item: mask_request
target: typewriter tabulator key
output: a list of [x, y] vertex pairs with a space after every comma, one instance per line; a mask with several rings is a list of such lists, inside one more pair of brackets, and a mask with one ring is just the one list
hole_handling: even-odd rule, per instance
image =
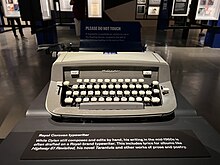
[[143, 71], [143, 75], [146, 76], [151, 76], [152, 75], [152, 71]]
[[79, 70], [71, 70], [70, 72], [71, 76], [78, 76], [79, 74]]

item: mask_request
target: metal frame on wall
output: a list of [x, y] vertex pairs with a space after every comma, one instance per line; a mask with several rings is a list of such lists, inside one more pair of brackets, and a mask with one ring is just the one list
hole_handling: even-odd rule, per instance
[[88, 14], [88, 18], [102, 18], [103, 7], [103, 3], [102, 0], [87, 0], [87, 9], [88, 13], [86, 14]]
[[51, 17], [51, 12], [50, 1], [48, 0], [40, 0], [41, 9], [43, 20], [50, 20], [52, 16]]
[[191, 2], [191, 0], [175, 0], [173, 1], [172, 12], [172, 16], [188, 16]]
[[148, 4], [148, 0], [136, 0], [136, 6], [135, 15], [135, 19], [139, 20], [146, 19], [147, 15]]
[[220, 1], [218, 0], [199, 0], [197, 8], [196, 17], [195, 19], [198, 20], [217, 20], [219, 19], [220, 7]]
[[58, 12], [58, 10], [62, 12], [72, 12], [72, 6], [70, 4], [70, 0], [59, 0], [54, 2], [55, 4], [56, 9]]
[[7, 18], [13, 18], [11, 17], [15, 18], [19, 18], [20, 16], [20, 11], [19, 7], [18, 0], [2, 0], [3, 10], [4, 12], [4, 16]]
[[157, 19], [158, 15], [159, 15], [160, 7], [161, 0], [136, 0], [136, 4], [135, 17], [136, 20], [140, 20], [153, 19]]

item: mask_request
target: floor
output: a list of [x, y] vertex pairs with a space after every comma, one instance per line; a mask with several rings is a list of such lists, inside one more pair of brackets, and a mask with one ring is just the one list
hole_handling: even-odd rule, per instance
[[[181, 30], [174, 31], [170, 30], [166, 31], [156, 31], [154, 27], [153, 29], [142, 29], [142, 42], [147, 44], [149, 49], [159, 53], [170, 65], [171, 71], [171, 75], [174, 88], [180, 92], [192, 105], [197, 110], [198, 114], [204, 116], [213, 127], [220, 133], [220, 105], [219, 101], [220, 95], [220, 60], [219, 49], [214, 49], [207, 47], [201, 47], [198, 43], [198, 30], [191, 30], [187, 41], [181, 40]], [[0, 89], [1, 93], [0, 98], [0, 139], [4, 139], [8, 135], [11, 130], [21, 119], [25, 117], [25, 113], [31, 103], [50, 79], [50, 69], [52, 64], [55, 59], [45, 53], [45, 51], [37, 51], [38, 49], [35, 36], [30, 34], [30, 29], [26, 28], [24, 31], [27, 40], [15, 40], [12, 34], [12, 32], [0, 33]], [[72, 42], [77, 45], [78, 39], [74, 35], [74, 31], [68, 28], [64, 28], [58, 27], [58, 37], [60, 43], [65, 43]]]
[[0, 87], [1, 94], [0, 97], [0, 139], [5, 138], [18, 121], [24, 118], [26, 111], [34, 99], [39, 93], [49, 80], [50, 76], [50, 70], [53, 60], [53, 59], [46, 55], [42, 52], [37, 52], [37, 48], [36, 44], [35, 37], [30, 34], [30, 29], [25, 29], [24, 34], [29, 39], [25, 40], [20, 39], [16, 41], [13, 36], [12, 32], [1, 33], [0, 36]]

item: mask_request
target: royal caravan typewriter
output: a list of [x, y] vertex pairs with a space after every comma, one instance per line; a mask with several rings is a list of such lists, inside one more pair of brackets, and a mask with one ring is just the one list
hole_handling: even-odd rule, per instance
[[52, 67], [51, 79], [46, 99], [46, 108], [49, 113], [56, 117], [69, 117], [92, 118], [124, 118], [141, 117], [164, 116], [171, 114], [176, 107], [176, 100], [173, 88], [170, 79], [170, 74], [169, 65], [156, 53], [149, 51], [143, 52], [122, 52], [114, 53], [92, 52], [59, 52], [57, 60], [54, 63]]

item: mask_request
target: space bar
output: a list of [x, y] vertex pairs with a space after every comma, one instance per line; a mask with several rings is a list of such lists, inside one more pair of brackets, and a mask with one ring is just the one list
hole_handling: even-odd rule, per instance
[[140, 109], [144, 109], [143, 107], [143, 103], [125, 102], [96, 102], [94, 103], [81, 103], [80, 105], [80, 109], [95, 110], [125, 110]]

